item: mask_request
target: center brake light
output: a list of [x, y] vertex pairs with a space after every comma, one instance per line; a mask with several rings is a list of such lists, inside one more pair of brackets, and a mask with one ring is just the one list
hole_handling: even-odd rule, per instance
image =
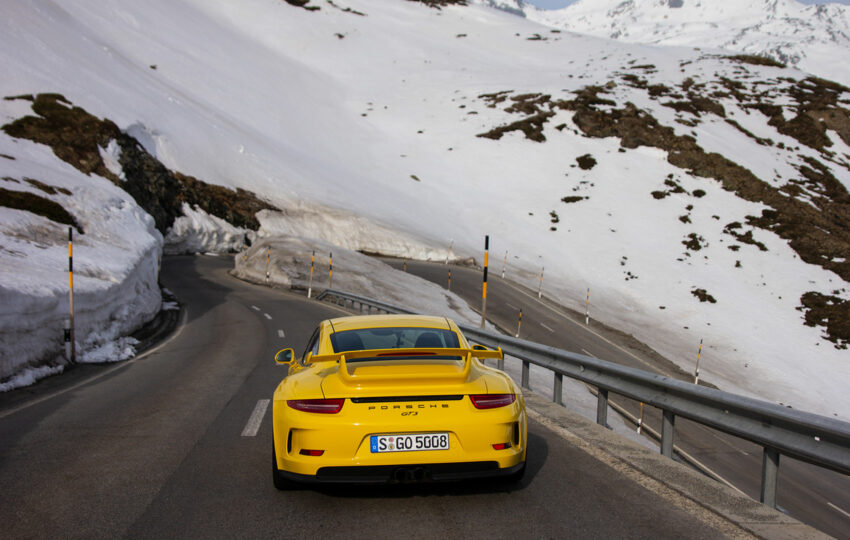
[[299, 411], [306, 412], [328, 414], [334, 414], [339, 413], [344, 403], [345, 399], [303, 399], [299, 400], [287, 400], [288, 406]]
[[491, 409], [506, 406], [512, 404], [516, 399], [515, 394], [481, 394], [477, 395], [470, 395], [469, 397], [476, 409]]

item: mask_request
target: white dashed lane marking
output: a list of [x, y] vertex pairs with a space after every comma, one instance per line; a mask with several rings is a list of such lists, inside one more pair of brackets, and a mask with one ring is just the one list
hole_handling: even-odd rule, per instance
[[839, 512], [845, 516], [849, 518], [850, 518], [850, 513], [847, 512], [838, 507], [830, 502], [827, 502], [828, 506]]
[[254, 305], [253, 305], [250, 307], [256, 311], [260, 311], [260, 308]]
[[281, 338], [285, 338], [285, 334], [284, 330], [280, 329], [278, 331], [278, 336]]
[[554, 333], [555, 333], [555, 330], [546, 325], [542, 323], [540, 323], [542, 327], [549, 331], [549, 332]]
[[268, 313], [264, 313], [265, 318], [269, 319], [267, 320], [272, 320], [272, 318]]
[[257, 434], [270, 401], [269, 399], [263, 399], [258, 401], [241, 435], [244, 437], [253, 437]]

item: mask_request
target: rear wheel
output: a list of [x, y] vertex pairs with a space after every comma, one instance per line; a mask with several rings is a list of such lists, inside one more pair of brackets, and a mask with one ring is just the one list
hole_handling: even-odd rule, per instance
[[275, 488], [282, 491], [294, 489], [297, 486], [294, 482], [285, 478], [281, 475], [277, 465], [276, 451], [273, 445], [273, 454], [272, 475]]

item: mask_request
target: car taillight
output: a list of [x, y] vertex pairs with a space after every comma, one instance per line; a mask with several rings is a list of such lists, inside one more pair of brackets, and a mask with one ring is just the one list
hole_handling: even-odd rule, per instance
[[478, 409], [488, 409], [506, 406], [512, 404], [516, 399], [515, 394], [482, 394], [478, 395], [471, 395], [469, 396], [474, 406]]
[[287, 400], [288, 406], [299, 411], [316, 413], [333, 414], [340, 412], [345, 400], [343, 399], [304, 399], [302, 400]]
[[510, 442], [506, 442], [508, 443], [500, 443], [492, 444], [492, 447], [496, 450], [501, 450], [508, 449], [512, 446]]

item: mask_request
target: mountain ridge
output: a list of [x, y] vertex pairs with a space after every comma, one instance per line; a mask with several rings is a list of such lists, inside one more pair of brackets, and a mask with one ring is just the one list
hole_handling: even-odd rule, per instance
[[520, 0], [485, 0], [496, 7], [512, 12], [522, 12], [523, 16], [554, 28], [636, 43], [713, 48], [765, 56], [846, 85], [850, 84], [850, 67], [837, 59], [850, 57], [850, 7], [838, 4], [805, 5], [795, 0], [719, 0], [710, 2], [702, 0], [580, 0], [560, 10], [542, 10]]

